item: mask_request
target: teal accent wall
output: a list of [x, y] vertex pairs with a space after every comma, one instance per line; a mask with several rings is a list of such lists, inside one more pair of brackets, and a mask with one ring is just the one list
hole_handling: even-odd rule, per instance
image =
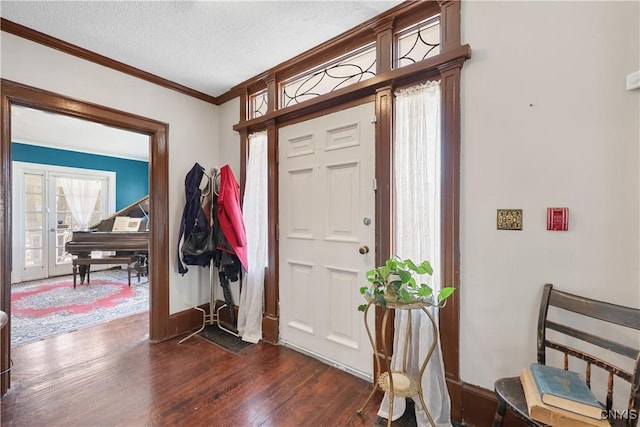
[[16, 161], [59, 166], [71, 167], [116, 172], [116, 210], [119, 210], [145, 196], [149, 193], [149, 162], [132, 160], [59, 149], [12, 142], [12, 161]]

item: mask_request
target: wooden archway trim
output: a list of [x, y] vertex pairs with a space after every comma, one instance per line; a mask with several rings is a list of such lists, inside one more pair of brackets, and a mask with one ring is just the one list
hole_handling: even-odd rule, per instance
[[[149, 263], [150, 291], [150, 323], [149, 340], [160, 341], [169, 337], [169, 303], [168, 214], [168, 124], [106, 107], [71, 98], [4, 79], [0, 79], [1, 90], [0, 119], [2, 129], [0, 133], [0, 163], [1, 169], [0, 200], [0, 309], [10, 315], [11, 309], [10, 299], [11, 293], [11, 192], [11, 105], [18, 105], [69, 116], [111, 126], [130, 131], [150, 135], [150, 160], [149, 183], [151, 228], [150, 233]], [[0, 339], [0, 372], [5, 372], [0, 378], [0, 394], [4, 394], [10, 386], [9, 366], [10, 362], [10, 325], [3, 329]]]

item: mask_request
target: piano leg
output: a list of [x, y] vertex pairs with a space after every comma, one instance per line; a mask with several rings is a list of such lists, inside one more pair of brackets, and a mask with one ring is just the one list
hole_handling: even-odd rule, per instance
[[146, 255], [142, 254], [136, 254], [132, 259], [131, 267], [135, 270], [137, 278], [139, 284], [142, 276], [147, 276], [147, 259]]
[[76, 282], [78, 270], [78, 267], [74, 262], [73, 267], [73, 287], [75, 290], [77, 282], [77, 280]]
[[80, 280], [80, 284], [84, 284], [85, 276], [87, 277], [87, 284], [89, 284], [89, 269], [90, 265], [85, 264], [81, 264], [79, 267]]

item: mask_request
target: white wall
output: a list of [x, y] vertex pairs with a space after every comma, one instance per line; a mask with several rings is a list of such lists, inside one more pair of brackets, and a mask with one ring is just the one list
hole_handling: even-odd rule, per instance
[[233, 130], [233, 126], [239, 123], [240, 119], [240, 98], [235, 98], [219, 106], [218, 114], [219, 118], [219, 153], [221, 165], [228, 164], [232, 169], [239, 182], [240, 179], [240, 166], [241, 162], [240, 155], [240, 134]]
[[3, 78], [90, 102], [164, 122], [169, 124], [168, 146], [169, 156], [169, 222], [170, 296], [170, 313], [176, 313], [209, 300], [209, 270], [190, 265], [190, 270], [184, 277], [177, 273], [177, 234], [184, 204], [184, 177], [196, 161], [206, 168], [219, 164], [218, 129], [218, 107], [213, 105], [142, 80], [63, 53], [3, 32], [0, 44], [1, 74]]
[[[625, 75], [640, 69], [639, 2], [499, 2], [465, 1], [462, 7], [462, 40], [472, 46], [472, 58], [464, 64], [462, 75], [461, 252], [461, 377], [465, 382], [491, 389], [497, 377], [518, 375], [522, 367], [535, 360], [535, 322], [543, 283], [551, 282], [559, 289], [621, 304], [640, 308], [639, 259], [639, 198], [640, 91], [625, 91]], [[496, 231], [496, 211], [499, 207], [524, 209], [523, 231]], [[569, 207], [569, 232], [546, 231], [546, 207]]]
[[[233, 130], [233, 126], [239, 123], [240, 119], [240, 98], [235, 98], [219, 106], [218, 112], [219, 134], [219, 167], [226, 165], [230, 166], [238, 182], [240, 182], [240, 134]], [[239, 294], [240, 283], [238, 281], [229, 283], [234, 304], [238, 305], [240, 293]], [[221, 287], [219, 285], [219, 280], [216, 280], [214, 287], [214, 297], [219, 300], [224, 300]]]

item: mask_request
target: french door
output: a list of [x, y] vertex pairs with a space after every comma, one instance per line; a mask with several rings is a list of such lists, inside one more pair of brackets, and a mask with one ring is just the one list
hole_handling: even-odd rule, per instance
[[73, 231], [80, 230], [78, 222], [74, 219], [61, 183], [61, 178], [69, 178], [75, 180], [94, 180], [100, 182], [100, 189], [96, 197], [96, 203], [91, 216], [90, 224], [97, 222], [113, 210], [113, 205], [110, 201], [115, 174], [111, 172], [96, 171], [14, 162], [13, 173], [14, 190], [13, 197], [13, 258], [12, 283], [71, 274], [71, 257], [65, 250], [65, 243], [71, 239]]

